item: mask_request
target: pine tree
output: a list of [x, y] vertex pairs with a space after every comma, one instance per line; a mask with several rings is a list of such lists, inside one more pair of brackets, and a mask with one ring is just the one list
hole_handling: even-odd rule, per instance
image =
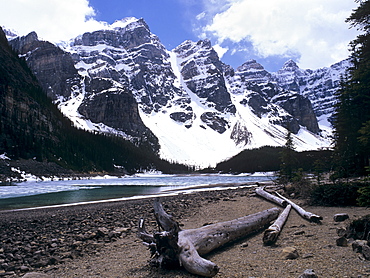
[[356, 28], [363, 33], [350, 43], [351, 54], [350, 58], [352, 65], [348, 71], [348, 75], [341, 81], [341, 86], [337, 94], [337, 101], [334, 125], [335, 130], [334, 134], [337, 168], [337, 173], [339, 177], [346, 177], [365, 174], [365, 169], [369, 164], [369, 148], [364, 147], [363, 143], [368, 140], [369, 134], [366, 130], [366, 124], [370, 119], [370, 21], [370, 0], [366, 1], [359, 1], [359, 6], [346, 21], [350, 24], [352, 28]]
[[294, 166], [294, 153], [295, 149], [293, 141], [292, 134], [290, 130], [288, 130], [286, 137], [286, 142], [281, 153], [281, 164], [280, 169], [278, 173], [278, 179], [279, 183], [286, 184], [292, 181], [294, 176], [295, 167]]

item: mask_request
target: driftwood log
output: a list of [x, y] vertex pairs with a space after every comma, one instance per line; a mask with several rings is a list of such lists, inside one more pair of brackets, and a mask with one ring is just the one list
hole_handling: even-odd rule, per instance
[[289, 215], [292, 206], [289, 203], [284, 210], [270, 227], [265, 230], [263, 237], [263, 243], [266, 245], [272, 245], [276, 242], [279, 235]]
[[323, 218], [320, 216], [307, 211], [302, 208], [296, 204], [292, 201], [283, 196], [277, 192], [274, 193], [278, 196], [275, 196], [270, 193], [265, 191], [263, 187], [260, 187], [256, 188], [256, 194], [268, 200], [280, 205], [284, 207], [288, 204], [289, 204], [304, 218], [312, 222], [320, 223], [320, 222]]
[[270, 201], [283, 207], [287, 207], [285, 206], [289, 203], [287, 201], [280, 198], [264, 190], [264, 187], [257, 187], [255, 191], [257, 195], [258, 195]]
[[312, 222], [319, 223], [323, 218], [320, 216], [307, 211], [302, 208], [290, 200], [286, 198], [277, 192], [275, 193], [282, 199], [288, 202], [302, 217]]
[[155, 266], [166, 267], [175, 267], [182, 266], [190, 273], [207, 277], [212, 277], [218, 273], [219, 269], [217, 265], [212, 262], [200, 257], [225, 244], [246, 236], [261, 229], [272, 221], [278, 217], [280, 210], [277, 208], [273, 208], [225, 222], [208, 225], [195, 229], [181, 230], [178, 223], [174, 220], [172, 216], [166, 213], [158, 199], [154, 200], [154, 211], [158, 225], [163, 231], [158, 231], [152, 235], [145, 230], [144, 219], [140, 219], [138, 235], [149, 248], [152, 256], [150, 263]]

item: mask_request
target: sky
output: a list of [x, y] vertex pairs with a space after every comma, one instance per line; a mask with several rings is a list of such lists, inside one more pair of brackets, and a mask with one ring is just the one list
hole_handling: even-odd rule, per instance
[[348, 57], [348, 45], [359, 33], [354, 29], [350, 29], [345, 20], [357, 6], [354, 0], [212, 0], [48, 0], [1, 0], [0, 26], [16, 31], [21, 36], [35, 30], [41, 39], [56, 42], [68, 40], [88, 31], [95, 31], [126, 17], [144, 18], [153, 33], [158, 36], [167, 49], [171, 50], [186, 40], [196, 41], [207, 38], [211, 40], [212, 44], [224, 63], [231, 65], [235, 69], [249, 59], [255, 59], [269, 71], [278, 71], [287, 59], [294, 59], [302, 69], [315, 69], [329, 66]]

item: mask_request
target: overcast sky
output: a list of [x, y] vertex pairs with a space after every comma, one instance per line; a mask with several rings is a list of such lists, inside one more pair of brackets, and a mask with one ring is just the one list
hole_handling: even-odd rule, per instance
[[36, 30], [40, 38], [56, 42], [72, 38], [86, 31], [93, 31], [122, 18], [132, 16], [145, 19], [152, 32], [158, 36], [167, 49], [171, 50], [182, 42], [188, 39], [195, 41], [208, 37], [224, 62], [236, 68], [249, 59], [255, 59], [270, 71], [277, 71], [287, 59], [294, 59], [301, 68], [316, 68], [328, 66], [348, 57], [348, 43], [358, 36], [356, 30], [350, 29], [345, 20], [358, 5], [352, 0], [189, 0], [27, 0], [2, 0], [0, 12], [0, 25], [16, 31], [20, 36]]

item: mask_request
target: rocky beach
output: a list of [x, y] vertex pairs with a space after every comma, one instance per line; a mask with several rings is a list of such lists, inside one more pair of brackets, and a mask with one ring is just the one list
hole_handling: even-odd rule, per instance
[[[51, 208], [14, 211], [0, 211], [0, 277], [32, 277], [32, 273], [37, 272], [36, 277], [51, 277], [55, 278], [86, 277], [196, 277], [182, 269], [170, 270], [160, 269], [149, 266], [150, 253], [136, 235], [138, 222], [143, 216], [147, 221], [147, 230], [151, 232], [157, 229], [152, 207], [153, 199], [141, 199], [124, 201]], [[370, 261], [364, 259], [362, 255], [353, 251], [350, 244], [339, 247], [336, 242], [338, 238], [337, 231], [353, 220], [370, 213], [369, 209], [362, 207], [322, 207], [306, 206], [303, 200], [293, 200], [307, 210], [324, 217], [321, 224], [308, 222], [292, 210], [275, 246], [264, 246], [262, 240], [262, 230], [216, 250], [205, 257], [218, 265], [221, 271], [214, 277], [299, 277], [306, 269], [312, 269], [318, 277], [370, 277]], [[197, 228], [207, 224], [230, 220], [274, 207], [275, 205], [255, 195], [253, 187], [215, 191], [206, 191], [160, 198], [164, 209], [178, 221], [183, 229]], [[350, 218], [342, 222], [334, 222], [333, 215], [346, 212]], [[283, 252], [292, 247], [297, 255], [295, 259], [286, 259]]]

